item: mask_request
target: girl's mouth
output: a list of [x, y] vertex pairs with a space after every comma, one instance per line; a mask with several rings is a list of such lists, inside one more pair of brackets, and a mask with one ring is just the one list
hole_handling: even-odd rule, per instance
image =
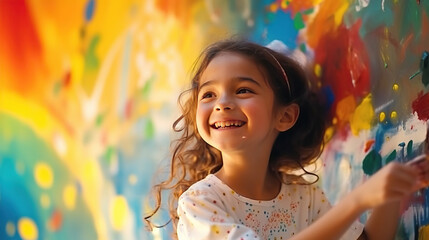
[[244, 121], [236, 120], [232, 120], [228, 121], [220, 121], [216, 122], [210, 126], [216, 129], [220, 129], [233, 128], [240, 127], [244, 125], [245, 123]]

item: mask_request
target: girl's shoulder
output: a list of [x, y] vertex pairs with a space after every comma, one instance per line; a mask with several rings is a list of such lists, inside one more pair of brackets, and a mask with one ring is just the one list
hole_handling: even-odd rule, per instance
[[286, 191], [295, 193], [298, 192], [304, 193], [305, 196], [320, 198], [320, 197], [324, 198], [326, 196], [325, 195], [323, 191], [317, 182], [315, 183], [310, 182], [305, 179], [301, 176], [299, 176], [291, 174], [283, 174], [282, 177], [284, 188]]
[[197, 197], [212, 196], [216, 196], [218, 191], [218, 189], [222, 187], [220, 183], [216, 180], [218, 180], [214, 175], [210, 174], [203, 179], [199, 181], [198, 181], [192, 185], [180, 196], [179, 201], [184, 198], [187, 197], [193, 197], [191, 198]]

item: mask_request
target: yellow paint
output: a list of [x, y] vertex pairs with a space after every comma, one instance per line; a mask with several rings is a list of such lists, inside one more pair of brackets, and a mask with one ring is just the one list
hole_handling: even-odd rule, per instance
[[51, 202], [50, 203], [50, 199], [48, 195], [46, 194], [42, 194], [40, 198], [40, 203], [42, 207], [46, 209], [47, 208], [49, 207]]
[[[60, 133], [64, 138], [68, 148], [66, 155], [62, 156], [61, 160], [66, 166], [72, 175], [77, 176], [85, 184], [83, 196], [84, 200], [87, 205], [89, 210], [93, 216], [103, 216], [103, 213], [99, 210], [100, 196], [94, 193], [100, 192], [101, 185], [99, 184], [102, 178], [99, 167], [94, 165], [92, 173], [99, 173], [89, 178], [86, 177], [83, 170], [87, 163], [97, 162], [93, 159], [89, 159], [86, 151], [70, 137], [64, 126], [42, 105], [35, 101], [30, 101], [13, 92], [7, 91], [1, 91], [0, 98], [0, 112], [7, 114], [16, 118], [33, 130], [43, 141], [50, 142], [52, 138], [53, 133]], [[97, 217], [98, 220], [95, 223], [96, 230], [101, 239], [107, 239], [107, 222], [101, 217]], [[20, 174], [26, 170], [21, 163], [17, 163], [17, 169]], [[5, 131], [5, 135], [10, 134]]]
[[419, 229], [418, 236], [420, 237], [417, 239], [421, 240], [424, 240], [429, 239], [429, 225], [424, 225], [426, 226], [421, 226]]
[[390, 117], [392, 120], [396, 120], [397, 116], [397, 112], [396, 111], [392, 111], [390, 115]]
[[343, 17], [345, 13], [349, 6], [349, 2], [347, 1], [340, 1], [342, 4], [334, 14], [334, 18], [335, 26], [337, 27], [342, 23]]
[[7, 222], [6, 225], [6, 229], [5, 227], [6, 233], [9, 237], [13, 237], [15, 235], [16, 229], [15, 224], [12, 222]]
[[394, 91], [398, 91], [399, 89], [399, 85], [398, 84], [394, 84], [392, 88]]
[[38, 229], [35, 223], [32, 219], [26, 217], [22, 217], [18, 222], [18, 232], [22, 239], [27, 240], [33, 240], [38, 238]]
[[322, 75], [322, 68], [320, 64], [315, 64], [314, 68], [314, 72], [317, 77], [321, 77]]
[[372, 104], [372, 97], [370, 93], [367, 97], [365, 97], [361, 103], [356, 109], [354, 113], [350, 123], [352, 132], [354, 135], [358, 135], [360, 131], [365, 130], [369, 130], [371, 127], [372, 122], [374, 119], [374, 114], [375, 116], [374, 110]]
[[112, 201], [110, 205], [110, 219], [112, 226], [114, 230], [118, 231], [122, 230], [125, 224], [126, 219], [127, 219], [129, 214], [128, 205], [126, 200], [125, 197], [121, 196], [116, 196]]
[[274, 3], [269, 6], [269, 11], [274, 12], [276, 12], [278, 8], [277, 4], [274, 4]]
[[34, 176], [37, 184], [41, 187], [47, 189], [51, 187], [52, 186], [54, 177], [53, 172], [50, 166], [45, 163], [37, 163], [34, 170]]
[[328, 127], [325, 132], [324, 139], [325, 142], [328, 142], [332, 137], [334, 133], [334, 128], [332, 127]]
[[384, 121], [386, 116], [384, 112], [380, 112], [379, 117], [379, 121], [382, 122]]
[[[51, 128], [53, 124], [50, 120], [48, 112], [33, 101], [27, 101], [23, 99], [18, 95], [14, 93], [10, 92], [2, 92], [2, 95], [5, 97], [0, 99], [0, 110], [4, 111], [7, 113], [12, 113], [12, 115], [17, 117], [25, 123], [29, 125], [33, 129], [37, 130], [37, 132], [50, 132], [47, 130]], [[3, 98], [6, 101], [3, 102], [1, 101]]]
[[69, 184], [64, 188], [63, 193], [63, 200], [65, 205], [67, 209], [72, 210], [75, 208], [76, 203], [77, 191], [76, 187], [72, 184]]
[[84, 65], [85, 65], [84, 61], [84, 57], [80, 54], [73, 54], [71, 57], [71, 82], [72, 84], [76, 84], [80, 83], [83, 75], [84, 69]]
[[282, 9], [286, 9], [288, 5], [288, 1], [287, 0], [283, 0], [282, 2], [281, 0], [281, 7]]
[[219, 234], [220, 232], [220, 228], [216, 225], [212, 225], [211, 227], [211, 231], [215, 233], [215, 234]]

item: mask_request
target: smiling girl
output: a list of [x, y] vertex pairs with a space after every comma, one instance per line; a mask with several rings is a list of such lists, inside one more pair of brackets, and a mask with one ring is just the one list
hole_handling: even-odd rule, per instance
[[[161, 208], [161, 190], [171, 190], [170, 213], [179, 239], [354, 239], [393, 239], [399, 219], [399, 206], [402, 199], [422, 187], [429, 168], [428, 160], [412, 166], [391, 162], [332, 207], [323, 193], [317, 186], [304, 180], [301, 176], [290, 174], [295, 170], [303, 170], [308, 174], [304, 167], [314, 162], [322, 151], [325, 125], [321, 107], [315, 94], [311, 92], [309, 84], [301, 67], [291, 59], [273, 50], [247, 41], [237, 40], [227, 40], [212, 44], [203, 53], [193, 78], [191, 89], [183, 94], [182, 114], [173, 125], [174, 130], [182, 133], [174, 148], [169, 179], [155, 186], [157, 197], [157, 207], [147, 220]], [[360, 215], [368, 209], [374, 209], [365, 226], [356, 221]]]

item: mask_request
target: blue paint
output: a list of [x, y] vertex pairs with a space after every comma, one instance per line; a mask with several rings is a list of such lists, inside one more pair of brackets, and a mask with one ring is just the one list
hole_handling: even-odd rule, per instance
[[[1, 160], [0, 177], [0, 193], [1, 197], [0, 204], [0, 226], [2, 226], [2, 231], [0, 231], [0, 239], [11, 239], [3, 229], [7, 222], [10, 222], [14, 224], [16, 229], [19, 220], [23, 217], [27, 217], [32, 219], [36, 225], [38, 230], [38, 239], [45, 239], [44, 231], [39, 224], [41, 221], [39, 210], [38, 202], [34, 201], [35, 196], [34, 191], [27, 185], [34, 185], [34, 181], [31, 177], [31, 173], [20, 175], [16, 172], [15, 163], [17, 159], [10, 155], [8, 156], [3, 156]], [[18, 232], [15, 232], [15, 240], [17, 236], [19, 236]]]
[[89, 0], [86, 5], [85, 10], [85, 22], [88, 22], [92, 20], [94, 14], [95, 4], [95, 0]]
[[335, 95], [331, 87], [332, 86], [323, 86], [321, 90], [322, 94], [322, 95], [324, 98], [323, 100], [325, 101], [323, 106], [326, 111], [330, 110], [335, 100]]
[[[7, 222], [12, 222], [16, 228], [19, 219], [23, 217], [27, 217], [33, 220], [37, 227], [38, 231], [38, 239], [97, 239], [93, 217], [87, 208], [81, 194], [77, 194], [76, 203], [72, 212], [66, 209], [63, 201], [62, 194], [64, 187], [68, 184], [78, 182], [71, 175], [51, 147], [38, 136], [31, 128], [20, 121], [8, 115], [0, 113], [0, 209], [0, 225], [3, 229], [0, 233], [0, 239], [20, 239], [17, 232], [14, 238], [10, 238], [5, 235], [4, 227]], [[36, 184], [34, 177], [34, 168], [37, 163], [42, 161], [50, 166], [53, 172], [54, 178], [54, 183], [49, 189], [43, 189]], [[57, 231], [50, 231], [48, 225], [54, 210], [60, 211], [63, 218], [63, 223]], [[50, 205], [45, 208], [42, 207], [40, 201], [41, 194], [45, 194], [50, 200]], [[21, 164], [23, 167], [17, 171], [17, 164]], [[82, 192], [78, 188], [78, 193]]]
[[283, 42], [288, 48], [292, 50], [297, 47], [297, 42], [298, 30], [295, 28], [293, 19], [290, 12], [279, 11], [275, 13], [268, 13], [264, 16], [258, 16], [260, 17], [264, 17], [264, 19], [256, 19], [254, 28], [250, 37], [251, 40], [259, 43], [263, 45], [267, 45], [269, 43], [273, 40], [279, 40]]
[[369, 1], [368, 6], [362, 9], [354, 14], [349, 14], [343, 18], [346, 26], [350, 26], [354, 24], [359, 20], [362, 20], [362, 25], [359, 31], [360, 36], [363, 38], [369, 34], [375, 31], [381, 27], [389, 27], [393, 25], [395, 17], [393, 11], [390, 9], [395, 7], [393, 1], [384, 1], [384, 12], [381, 6], [381, 1]]

